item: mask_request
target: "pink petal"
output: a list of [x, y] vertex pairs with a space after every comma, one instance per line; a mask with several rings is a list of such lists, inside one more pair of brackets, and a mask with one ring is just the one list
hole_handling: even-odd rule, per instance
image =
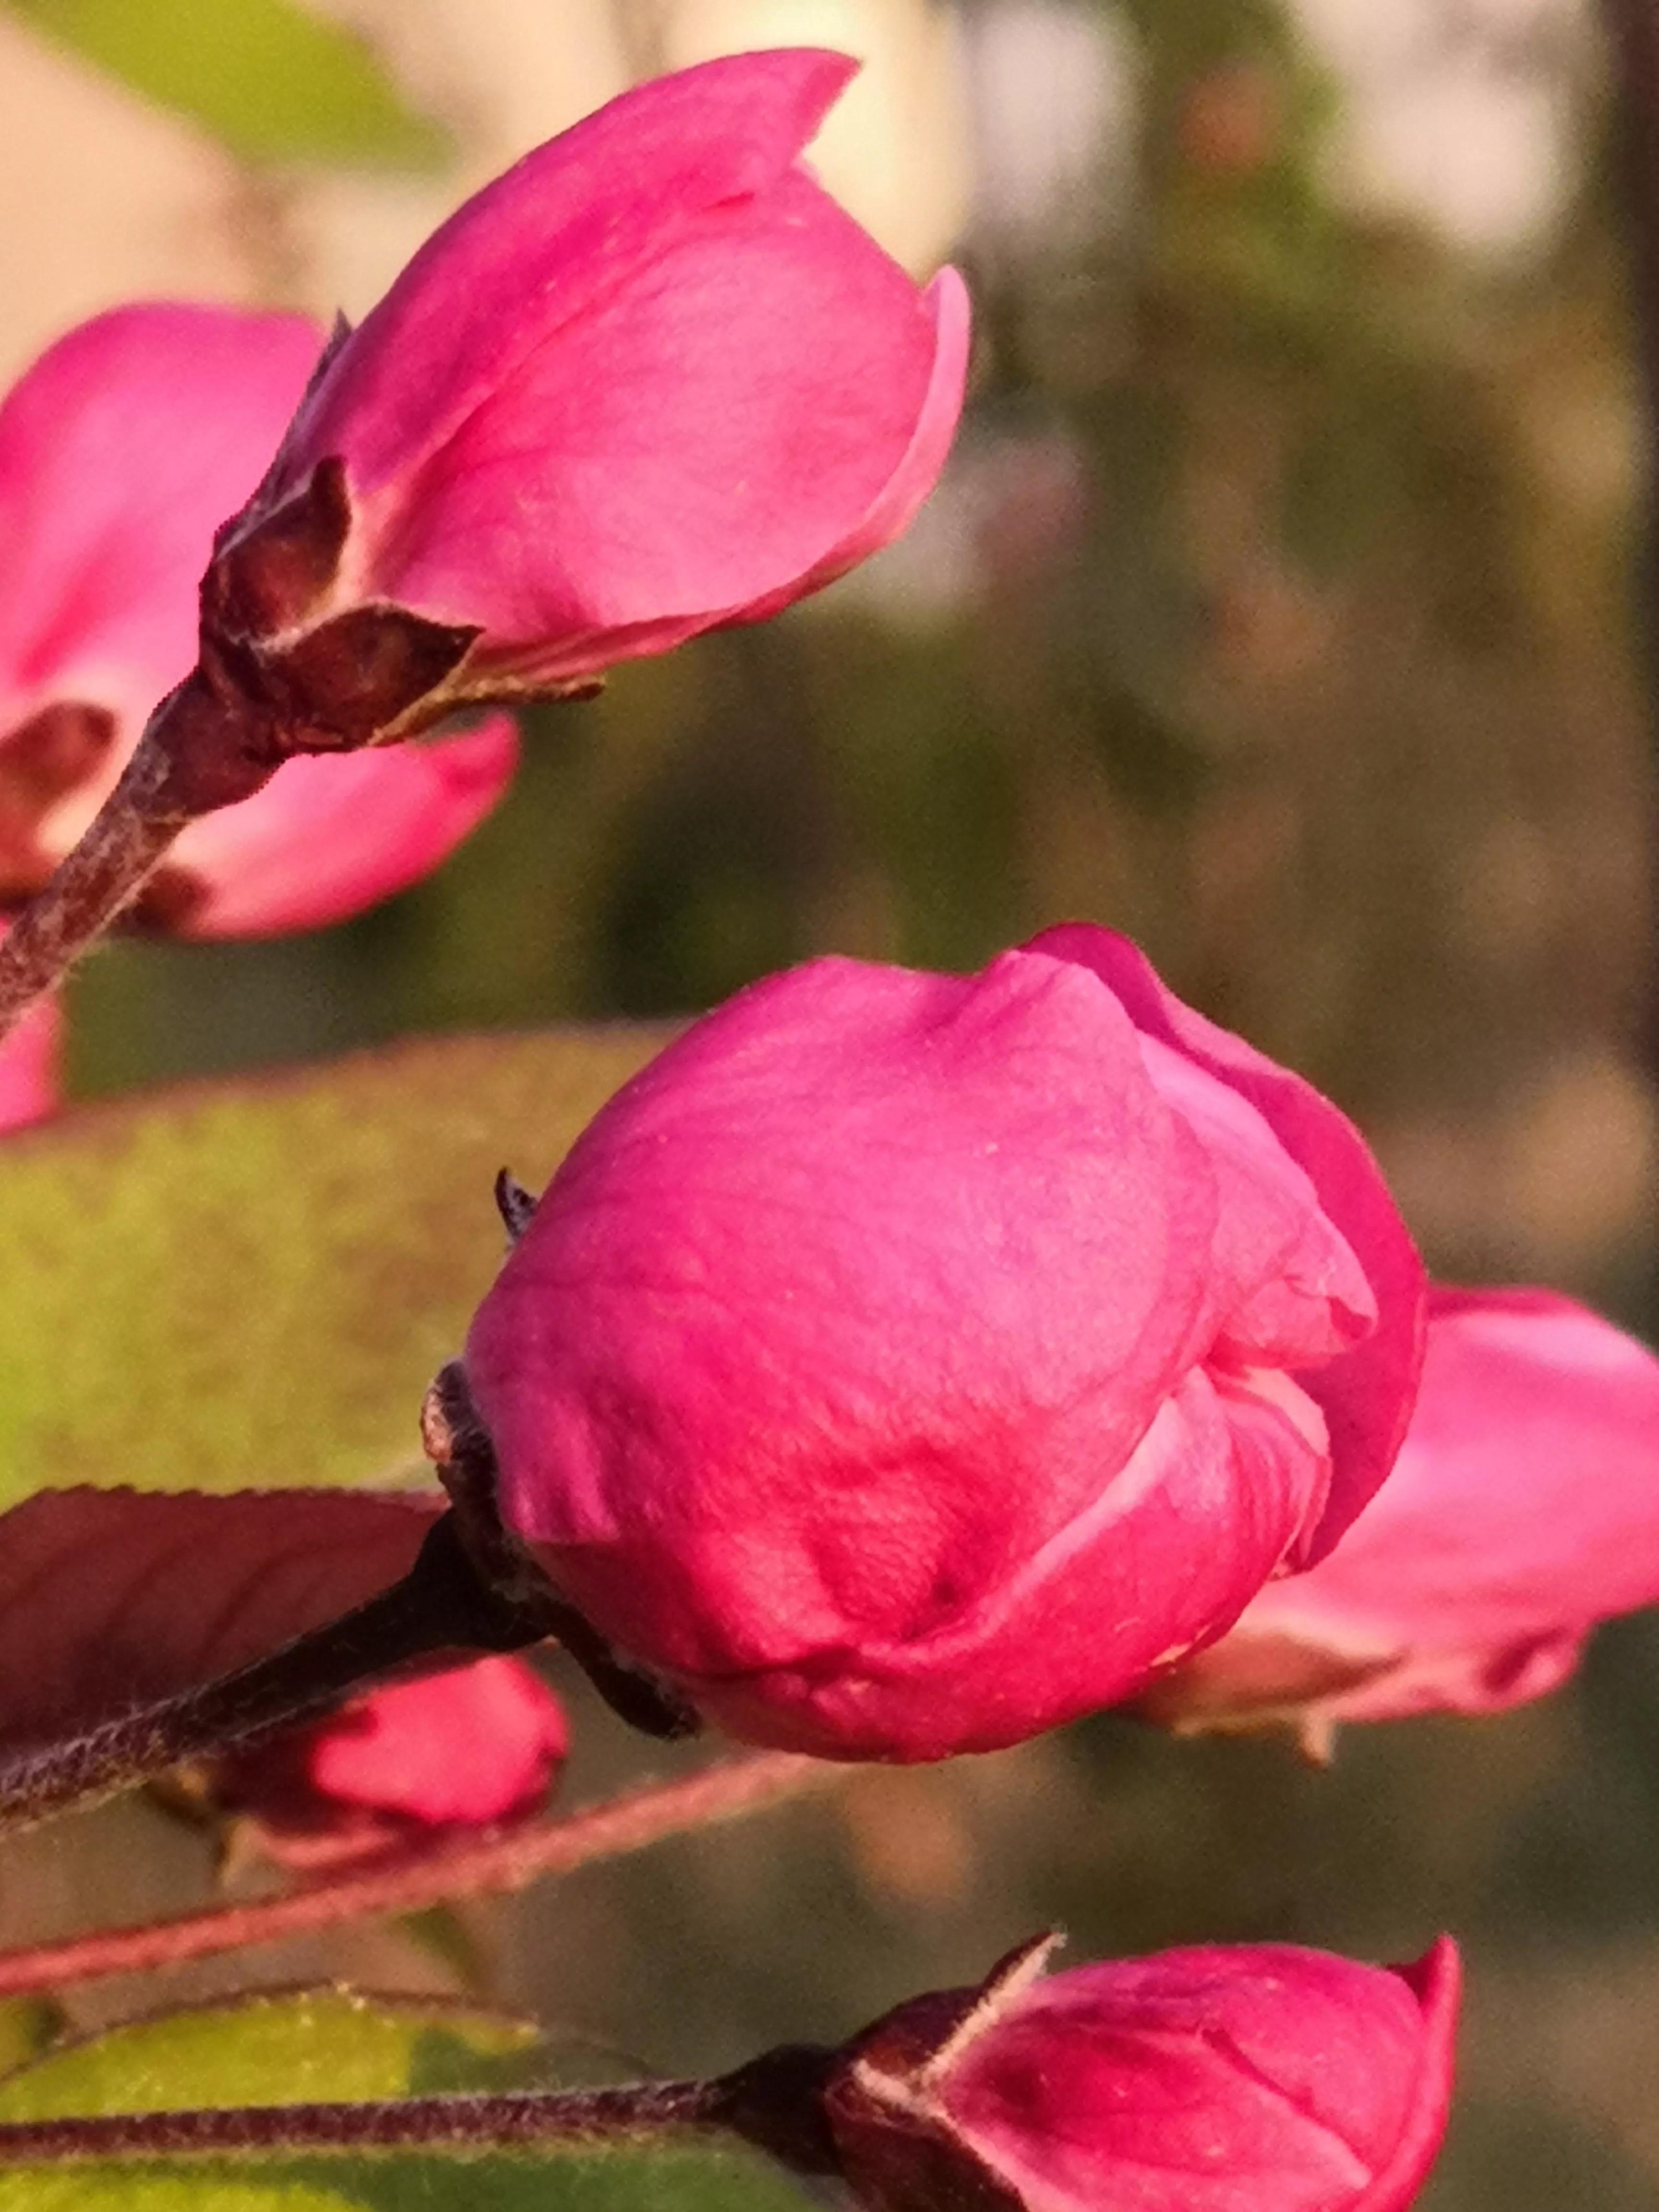
[[296, 423], [272, 489], [292, 489], [324, 455], [341, 453], [357, 493], [368, 495], [452, 440], [467, 416], [517, 372], [526, 354], [618, 289], [710, 211], [770, 190], [788, 168], [857, 66], [840, 54], [795, 49], [732, 56], [641, 85], [532, 153], [467, 203], [422, 247], [361, 327]]
[[432, 1824], [488, 1823], [520, 1814], [540, 1802], [568, 1749], [568, 1730], [561, 1705], [550, 1690], [521, 1661], [500, 1656], [378, 1691], [312, 1730], [306, 1762], [311, 1784], [324, 1796]]
[[942, 268], [922, 297], [935, 320], [935, 343], [931, 374], [909, 443], [885, 486], [855, 526], [806, 573], [766, 596], [731, 609], [722, 620], [763, 620], [838, 577], [902, 535], [933, 489], [952, 444], [963, 407], [971, 341], [971, 307], [966, 287], [955, 268]]
[[344, 919], [422, 878], [489, 812], [504, 791], [517, 763], [518, 737], [511, 718], [497, 714], [471, 732], [428, 744], [293, 758], [258, 794], [188, 826], [173, 849], [173, 862], [194, 876], [207, 896], [185, 914], [181, 933], [197, 939], [251, 937], [318, 927]]
[[635, 629], [631, 650], [655, 649], [760, 602], [773, 606], [847, 565], [878, 540], [872, 518], [899, 525], [931, 483], [959, 404], [965, 342], [959, 312], [942, 324], [939, 303], [960, 301], [959, 290], [929, 299], [806, 177], [790, 173], [765, 195], [713, 208], [657, 249], [648, 265], [544, 339], [494, 406], [481, 408], [398, 494], [399, 520], [376, 550], [373, 570], [383, 593], [437, 620], [483, 623], [492, 644], [542, 678], [576, 675], [618, 658], [613, 633]]
[[[861, 1632], [826, 1661], [814, 1653], [744, 1672], [681, 1677], [696, 1705], [738, 1738], [840, 1757], [856, 1743], [859, 1756], [912, 1760], [995, 1749], [1119, 1700], [1180, 1653], [1221, 1632], [1281, 1559], [1287, 1535], [1323, 1502], [1325, 1456], [1276, 1411], [1236, 1386], [1195, 1371], [1173, 1389], [1135, 1450], [1092, 1503], [1014, 1575], [926, 1636], [883, 1638]], [[1036, 1490], [1046, 1469], [1009, 1460], [1009, 1484]], [[1062, 1452], [1067, 1441], [1060, 1430], [1046, 1440]]]
[[196, 653], [197, 589], [217, 525], [240, 507], [257, 483], [305, 385], [320, 337], [307, 318], [182, 305], [123, 307], [70, 331], [29, 369], [0, 407], [0, 542], [6, 569], [0, 604], [0, 734], [48, 699], [74, 699], [112, 708], [124, 723], [129, 746], [148, 708], [190, 670]]
[[[1576, 1303], [1545, 1291], [1432, 1291], [1427, 1351], [1419, 1408], [1393, 1474], [1335, 1551], [1312, 1571], [1262, 1591], [1228, 1641], [1207, 1656], [1192, 1685], [1198, 1699], [1231, 1701], [1229, 1682], [1236, 1668], [1258, 1705], [1275, 1703], [1274, 1650], [1310, 1668], [1305, 1683], [1282, 1686], [1283, 1703], [1310, 1701], [1334, 1718], [1374, 1719], [1430, 1710], [1491, 1711], [1545, 1692], [1571, 1672], [1592, 1625], [1659, 1599], [1659, 1361], [1648, 1349]], [[1334, 1662], [1330, 1690], [1320, 1695], [1316, 1659], [1322, 1652]], [[1343, 1687], [1340, 1670], [1354, 1662], [1369, 1678]]]
[[1042, 933], [1030, 948], [1078, 961], [1101, 976], [1121, 1000], [1139, 1027], [1235, 1091], [1257, 1111], [1310, 1182], [1326, 1213], [1364, 1269], [1379, 1315], [1375, 1328], [1344, 1355], [1297, 1377], [1326, 1416], [1333, 1454], [1334, 1476], [1330, 1503], [1307, 1556], [1311, 1559], [1328, 1550], [1384, 1479], [1406, 1431], [1422, 1358], [1425, 1284], [1421, 1262], [1366, 1143], [1348, 1120], [1313, 1086], [1188, 1007], [1166, 988], [1142, 952], [1127, 939], [1086, 925], [1068, 925]]
[[17, 1130], [50, 1116], [59, 1104], [59, 1064], [63, 1022], [58, 1003], [55, 997], [37, 1003], [0, 1044], [0, 1133]]

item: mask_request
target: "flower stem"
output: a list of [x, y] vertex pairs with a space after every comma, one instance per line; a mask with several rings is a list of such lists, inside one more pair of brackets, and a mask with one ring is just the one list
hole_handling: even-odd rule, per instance
[[498, 2149], [608, 2144], [712, 2126], [718, 2085], [691, 2081], [623, 2085], [607, 2088], [475, 2095], [454, 2094], [358, 2102], [236, 2107], [74, 2117], [0, 2124], [0, 2166], [31, 2163], [305, 2153], [377, 2154], [414, 2149], [474, 2154]]
[[544, 1875], [565, 1874], [597, 1861], [630, 1854], [672, 1836], [767, 1808], [808, 1789], [848, 1778], [854, 1769], [774, 1752], [726, 1760], [677, 1781], [649, 1785], [556, 1821], [458, 1837], [281, 1896], [0, 1953], [0, 1997], [50, 1992], [110, 1976], [175, 1966], [189, 1960], [310, 1934], [363, 1916], [413, 1913], [451, 1899], [519, 1890]]
[[502, 1598], [480, 1583], [458, 1538], [453, 1511], [435, 1521], [407, 1576], [336, 1621], [320, 1626], [236, 1671], [0, 1765], [0, 1832], [15, 1831], [73, 1807], [90, 1806], [186, 1759], [213, 1753], [332, 1709], [354, 1692], [422, 1657], [450, 1649], [508, 1650], [545, 1638], [556, 1626], [544, 1608]]
[[158, 705], [117, 784], [82, 837], [38, 893], [20, 909], [0, 945], [0, 1039], [4, 1037], [31, 1005], [49, 992], [120, 916], [191, 820], [252, 795], [269, 780], [283, 757], [250, 721], [246, 706], [198, 671]]

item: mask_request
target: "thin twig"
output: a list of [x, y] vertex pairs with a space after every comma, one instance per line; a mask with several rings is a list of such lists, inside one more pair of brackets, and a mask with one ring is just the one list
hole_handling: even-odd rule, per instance
[[532, 1827], [470, 1835], [285, 1895], [0, 1953], [0, 1996], [47, 1992], [107, 1976], [176, 1966], [187, 1960], [313, 1933], [356, 1917], [416, 1912], [452, 1898], [518, 1890], [543, 1875], [568, 1873], [594, 1861], [632, 1853], [673, 1835], [764, 1808], [815, 1785], [828, 1784], [854, 1770], [795, 1755], [772, 1752], [721, 1762], [680, 1781], [647, 1786], [574, 1815]]
[[134, 759], [82, 838], [41, 890], [21, 908], [0, 945], [0, 1037], [3, 1037], [35, 1001], [46, 995], [134, 898], [182, 830], [188, 817], [162, 803], [161, 793], [167, 763], [151, 751]]
[[28, 1006], [54, 987], [130, 905], [182, 831], [191, 821], [252, 795], [268, 781], [284, 756], [242, 699], [198, 669], [156, 707], [118, 781], [78, 842], [41, 889], [21, 908], [0, 946], [0, 1038], [3, 1038]]
[[197, 2109], [69, 2117], [0, 2124], [0, 2166], [199, 2156], [276, 2156], [302, 2153], [380, 2154], [411, 2148], [464, 2155], [538, 2146], [596, 2147], [706, 2128], [720, 2085], [689, 2081], [621, 2085], [596, 2089], [426, 2096], [397, 2100]]

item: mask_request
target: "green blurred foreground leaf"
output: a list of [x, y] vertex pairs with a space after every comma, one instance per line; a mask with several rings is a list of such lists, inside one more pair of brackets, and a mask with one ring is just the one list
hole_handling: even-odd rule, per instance
[[313, 1069], [204, 1085], [77, 1112], [0, 1148], [0, 1219], [6, 1223], [6, 1261], [0, 1272], [0, 1510], [43, 1488], [85, 1484], [164, 1491], [354, 1486], [395, 1477], [417, 1462], [416, 1416], [430, 1375], [459, 1347], [471, 1310], [499, 1266], [503, 1242], [489, 1192], [501, 1165], [538, 1189], [592, 1113], [666, 1040], [665, 1029], [618, 1026], [526, 1036], [421, 1042]]
[[362, 1998], [341, 1988], [259, 1996], [155, 2017], [76, 2043], [0, 2079], [0, 2122], [210, 2106], [382, 2099], [414, 2092], [502, 2087], [503, 2059], [520, 2057], [538, 2045], [540, 2033], [530, 2021], [449, 2003]]
[[[366, 2098], [505, 2086], [535, 2058], [535, 2032], [521, 2022], [441, 2006], [357, 1998], [341, 1992], [262, 1998], [146, 2022], [97, 2038], [0, 2080], [0, 2121], [206, 2106]], [[22, 2168], [0, 2173], [0, 2212], [802, 2212], [805, 2200], [779, 2172], [749, 2154], [690, 2148], [469, 2159], [416, 2154]]]
[[190, 116], [243, 159], [426, 167], [443, 160], [448, 142], [439, 126], [408, 110], [368, 48], [356, 38], [286, 0], [8, 0], [14, 11], [156, 102]]

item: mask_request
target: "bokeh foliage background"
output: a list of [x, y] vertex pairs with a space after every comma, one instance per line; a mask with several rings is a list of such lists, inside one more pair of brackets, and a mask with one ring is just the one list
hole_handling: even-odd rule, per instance
[[[89, 968], [73, 998], [73, 1080], [85, 1094], [322, 1054], [404, 1033], [687, 1010], [816, 950], [963, 967], [1063, 915], [1129, 929], [1185, 994], [1320, 1080], [1364, 1121], [1440, 1273], [1557, 1282], [1642, 1327], [1652, 1318], [1651, 766], [1634, 576], [1644, 450], [1597, 22], [1573, 0], [983, 0], [945, 16], [927, 0], [484, 0], [302, 11], [283, 0], [8, 0], [0, 31], [1, 351], [16, 365], [72, 316], [141, 290], [364, 306], [405, 246], [471, 180], [684, 42], [872, 41], [890, 102], [830, 167], [854, 202], [880, 182], [899, 251], [954, 250], [973, 277], [981, 327], [971, 416], [949, 476], [909, 541], [810, 607], [617, 675], [601, 701], [534, 716], [516, 791], [440, 878], [349, 928], [259, 947], [119, 946]], [[479, 1984], [629, 2055], [672, 2069], [728, 2063], [769, 2038], [833, 2035], [926, 1982], [969, 1978], [1030, 1926], [1062, 1919], [1080, 1953], [1270, 1936], [1404, 1956], [1449, 1924], [1468, 1942], [1473, 1984], [1461, 2112], [1433, 2203], [1444, 2212], [1659, 2204], [1659, 1632], [1640, 1619], [1604, 1634], [1571, 1690], [1503, 1720], [1351, 1732], [1327, 1773], [1269, 1741], [1181, 1745], [1106, 1717], [1000, 1759], [866, 1776], [788, 1814], [411, 1932], [376, 1930], [252, 1962], [268, 1982], [340, 1971], [379, 1985]], [[6, 1938], [202, 1893], [206, 1843], [132, 1806], [15, 1847], [0, 1899]], [[576, 1690], [579, 1790], [642, 1767]], [[927, 110], [910, 177], [888, 177], [879, 124], [912, 100]], [[138, 1998], [117, 1987], [76, 1999], [77, 2021], [112, 2018]], [[177, 1978], [181, 1993], [227, 1986], [220, 1967]]]

